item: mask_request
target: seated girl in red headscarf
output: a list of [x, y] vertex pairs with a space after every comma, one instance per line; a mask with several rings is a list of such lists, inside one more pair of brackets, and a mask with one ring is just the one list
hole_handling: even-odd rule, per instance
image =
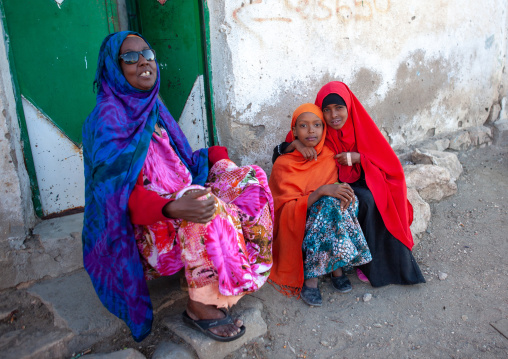
[[[413, 245], [412, 235], [409, 227], [413, 218], [412, 206], [407, 199], [407, 191], [403, 169], [395, 153], [361, 103], [343, 82], [334, 81], [323, 86], [317, 96], [315, 104], [322, 109], [327, 128], [325, 145], [335, 153], [334, 169], [338, 169], [339, 181], [350, 184], [359, 200], [358, 220], [361, 226], [373, 258], [371, 262], [360, 267], [359, 277], [369, 281], [375, 287], [391, 284], [409, 285], [426, 282], [411, 252]], [[286, 141], [275, 148], [273, 160], [285, 153], [303, 153], [303, 157], [314, 160], [317, 156], [317, 152], [287, 134]]]
[[274, 200], [275, 220], [273, 251], [273, 265], [270, 278], [286, 295], [299, 295], [308, 305], [319, 306], [323, 303], [318, 286], [318, 277], [330, 273], [333, 287], [338, 291], [343, 293], [351, 291], [351, 283], [341, 268], [366, 264], [372, 259], [356, 216], [358, 205], [351, 187], [347, 184], [337, 184], [338, 177], [332, 150], [324, 145], [326, 132], [326, 126], [320, 108], [312, 104], [304, 104], [297, 108], [292, 117], [291, 130], [291, 140], [298, 139], [301, 144], [316, 151], [316, 160], [307, 161], [300, 152], [295, 152], [279, 157], [273, 167], [269, 182]]

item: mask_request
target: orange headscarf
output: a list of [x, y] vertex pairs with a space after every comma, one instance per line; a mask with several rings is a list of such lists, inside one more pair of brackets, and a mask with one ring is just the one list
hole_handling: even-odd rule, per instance
[[[324, 127], [323, 135], [319, 143], [314, 147], [318, 155], [316, 160], [306, 160], [299, 151], [295, 151], [281, 156], [275, 161], [269, 181], [269, 185], [273, 195], [275, 216], [273, 251], [273, 265], [269, 279], [279, 286], [280, 291], [287, 295], [299, 295], [304, 281], [302, 246], [305, 230], [308, 196], [322, 185], [335, 183], [338, 179], [337, 170], [331, 149], [324, 145], [326, 134], [326, 127], [321, 110], [318, 106], [309, 103], [299, 106], [293, 114], [291, 128], [295, 126], [296, 120], [302, 113], [309, 112], [315, 114], [323, 121]], [[295, 135], [291, 135], [293, 140]]]
[[334, 81], [323, 86], [317, 95], [315, 104], [321, 108], [324, 98], [332, 93], [340, 95], [346, 103], [348, 111], [348, 120], [340, 130], [328, 129], [325, 143], [337, 154], [343, 152], [358, 152], [361, 156], [361, 165], [345, 166], [338, 164], [340, 181], [352, 183], [359, 179], [361, 172], [361, 168], [363, 168], [367, 185], [373, 195], [376, 205], [389, 232], [411, 250], [413, 246], [413, 238], [409, 227], [413, 220], [413, 209], [407, 198], [407, 190], [403, 168], [397, 156], [376, 125], [360, 102], [352, 92], [343, 82]]

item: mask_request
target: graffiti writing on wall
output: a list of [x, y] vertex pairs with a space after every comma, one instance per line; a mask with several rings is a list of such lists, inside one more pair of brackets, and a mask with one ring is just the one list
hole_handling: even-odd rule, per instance
[[[344, 21], [356, 20], [363, 21], [367, 21], [373, 18], [376, 13], [385, 13], [389, 11], [390, 7], [390, 0], [284, 0], [283, 3], [284, 16], [274, 16], [269, 14], [273, 9], [261, 0], [247, 0], [239, 7], [233, 11], [232, 16], [236, 22], [248, 28], [249, 21], [259, 22], [274, 21], [290, 23], [297, 15], [305, 20], [322, 21], [333, 19], [335, 18]], [[267, 16], [248, 16], [249, 7], [257, 6], [257, 14], [266, 12]], [[265, 5], [263, 10], [258, 7]]]

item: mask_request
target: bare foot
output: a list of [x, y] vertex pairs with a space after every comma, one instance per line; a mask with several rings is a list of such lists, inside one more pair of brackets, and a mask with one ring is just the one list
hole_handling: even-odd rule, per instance
[[336, 269], [336, 270], [332, 272], [333, 277], [341, 277], [343, 275], [342, 268], [340, 268]]
[[[187, 313], [193, 320], [206, 319], [221, 319], [225, 317], [224, 312], [220, 310], [216, 307], [212, 305], [206, 305], [200, 302], [194, 301], [189, 298], [186, 309]], [[230, 337], [234, 336], [239, 333], [240, 333], [240, 329], [243, 325], [243, 321], [239, 319], [235, 319], [234, 324], [229, 324], [215, 327], [208, 329], [213, 333], [219, 336], [226, 337]]]
[[310, 278], [305, 280], [304, 282], [306, 287], [311, 288], [317, 288], [318, 286], [318, 277], [314, 277], [316, 278]]

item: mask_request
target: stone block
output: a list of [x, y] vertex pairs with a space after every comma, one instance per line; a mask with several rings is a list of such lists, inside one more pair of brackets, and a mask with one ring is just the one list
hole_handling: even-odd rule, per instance
[[404, 166], [404, 171], [408, 188], [413, 188], [417, 190], [422, 199], [428, 202], [435, 202], [452, 195], [456, 193], [457, 187], [455, 183], [452, 179], [449, 171], [443, 167], [432, 165], [423, 165], [414, 165]]
[[409, 188], [407, 193], [408, 201], [412, 204], [413, 208], [413, 222], [410, 227], [411, 231], [414, 236], [423, 232], [426, 230], [431, 217], [430, 205], [422, 199], [417, 190], [413, 188]]
[[57, 277], [74, 271], [83, 267], [81, 234], [83, 219], [82, 213], [40, 222], [34, 229], [33, 236], [24, 242], [23, 249], [12, 249], [0, 254], [0, 269], [3, 274], [0, 278], [0, 289], [14, 287], [20, 283], [34, 281], [47, 277]]
[[446, 152], [431, 150], [422, 150], [416, 149], [412, 155], [412, 161], [416, 164], [420, 164], [435, 165], [446, 168], [450, 173], [452, 179], [454, 180], [458, 179], [458, 178], [463, 171], [463, 168], [456, 154], [451, 152]]
[[67, 343], [75, 336], [70, 330], [64, 329], [53, 328], [46, 332], [31, 332], [27, 330], [19, 330], [8, 332], [0, 337], [0, 357], [4, 359], [44, 359], [63, 358], [68, 357], [71, 352], [68, 350]]
[[453, 135], [450, 139], [450, 141], [449, 148], [458, 151], [467, 150], [471, 145], [471, 139], [468, 132], [467, 131], [463, 131]]
[[501, 121], [498, 121], [494, 124], [493, 131], [494, 144], [504, 147], [508, 147], [508, 119], [505, 119]]
[[39, 298], [53, 313], [55, 325], [57, 327], [71, 330], [75, 336], [69, 343], [69, 350], [72, 352], [77, 352], [91, 346], [97, 342], [112, 335], [127, 327], [122, 321], [108, 311], [101, 303], [92, 285], [88, 275], [83, 269], [71, 275], [54, 279], [47, 280], [36, 284], [27, 290], [29, 293]]
[[488, 119], [487, 118], [487, 123], [493, 123], [497, 121], [499, 119], [501, 110], [501, 105], [497, 103], [491, 107], [491, 109]]
[[143, 354], [136, 350], [131, 348], [105, 354], [95, 354], [87, 355], [83, 358], [90, 359], [146, 359], [146, 358]]
[[196, 357], [193, 352], [184, 346], [180, 345], [170, 342], [161, 342], [157, 347], [153, 354], [151, 359], [195, 359]]
[[174, 309], [176, 310], [162, 321], [165, 326], [192, 346], [200, 359], [221, 359], [242, 347], [243, 345], [260, 336], [264, 335], [267, 331], [267, 326], [262, 318], [261, 313], [262, 304], [256, 299], [247, 296], [241, 299], [238, 305], [234, 307], [234, 312], [233, 317], [238, 317], [242, 319], [246, 328], [246, 333], [239, 339], [229, 342], [218, 342], [206, 336], [199, 331], [186, 325], [182, 320], [181, 314], [183, 307]]
[[480, 146], [484, 144], [491, 144], [492, 142], [492, 129], [488, 127], [484, 126], [477, 126], [479, 127], [475, 127], [468, 129], [471, 141], [471, 144], [475, 146]]
[[423, 149], [426, 149], [439, 151], [443, 151], [449, 148], [450, 142], [451, 141], [447, 138], [443, 138], [439, 139], [436, 139], [428, 140], [422, 143], [419, 147]]

